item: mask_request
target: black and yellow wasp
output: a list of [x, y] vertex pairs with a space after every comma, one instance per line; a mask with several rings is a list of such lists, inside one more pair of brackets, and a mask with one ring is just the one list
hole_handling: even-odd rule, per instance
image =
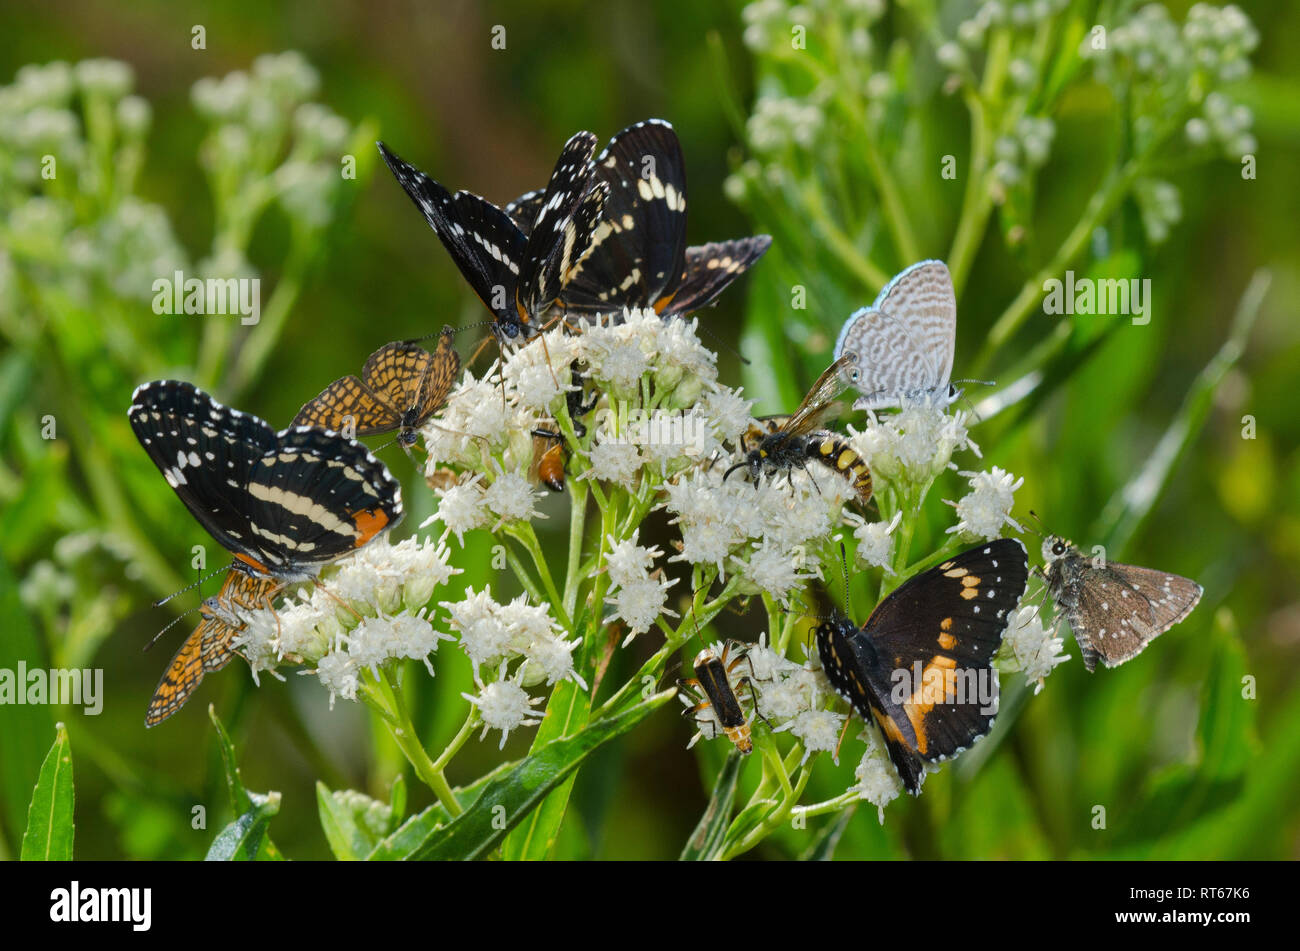
[[747, 468], [755, 482], [763, 474], [791, 473], [795, 468], [807, 469], [807, 461], [812, 460], [851, 480], [859, 501], [864, 507], [872, 497], [872, 479], [868, 465], [843, 437], [820, 426], [838, 410], [837, 398], [847, 387], [849, 365], [857, 359], [852, 355], [846, 355], [825, 370], [793, 414], [759, 417], [741, 438], [742, 460], [728, 469], [723, 479], [738, 469]]

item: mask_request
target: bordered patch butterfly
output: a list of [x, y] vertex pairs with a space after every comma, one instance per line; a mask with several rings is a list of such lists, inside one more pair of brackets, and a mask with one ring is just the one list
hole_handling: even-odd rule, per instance
[[[564, 286], [559, 304], [566, 313], [619, 314], [625, 308], [652, 308], [662, 314], [685, 314], [708, 305], [733, 281], [757, 261], [771, 244], [770, 236], [762, 235], [693, 247], [686, 247], [686, 175], [682, 148], [672, 125], [662, 119], [650, 119], [633, 125], [617, 133], [595, 161], [595, 180], [609, 187], [602, 217], [592, 234], [590, 251]], [[505, 211], [526, 234], [545, 199], [545, 192], [531, 191], [507, 205]]]
[[762, 417], [741, 436], [741, 448], [744, 458], [729, 468], [723, 479], [738, 469], [747, 468], [756, 482], [762, 473], [772, 475], [802, 467], [806, 472], [808, 460], [816, 461], [839, 475], [850, 477], [859, 502], [865, 506], [872, 497], [872, 478], [867, 464], [842, 436], [819, 427], [837, 408], [836, 399], [845, 389], [846, 370], [856, 359], [849, 354], [825, 370], [793, 414]]
[[400, 488], [385, 466], [360, 444], [328, 430], [294, 426], [278, 433], [262, 419], [224, 406], [188, 382], [166, 380], [143, 384], [135, 391], [128, 418], [140, 442], [172, 488], [203, 527], [236, 558], [236, 566], [249, 573], [289, 581], [310, 580], [326, 564], [358, 548], [398, 522], [402, 515]]
[[200, 609], [202, 620], [174, 655], [156, 688], [147, 710], [145, 723], [149, 728], [167, 719], [183, 706], [201, 683], [206, 674], [223, 669], [236, 653], [232, 640], [247, 626], [240, 612], [271, 608], [275, 597], [284, 583], [272, 577], [251, 575], [233, 567], [228, 573], [219, 594], [205, 600]]
[[598, 139], [591, 133], [580, 131], [565, 144], [547, 187], [537, 202], [526, 233], [504, 211], [484, 198], [464, 190], [454, 194], [378, 142], [379, 150], [393, 174], [436, 233], [464, 277], [493, 316], [493, 330], [501, 342], [534, 336], [590, 247], [591, 235], [596, 227], [609, 189], [592, 181], [594, 166], [591, 160]]
[[817, 650], [830, 683], [864, 719], [875, 723], [884, 740], [888, 754], [910, 794], [919, 794], [927, 766], [962, 752], [990, 731], [996, 715], [997, 679], [991, 664], [1013, 612], [1025, 590], [1029, 565], [1023, 543], [1004, 538], [973, 547], [908, 580], [882, 600], [861, 628], [838, 612], [816, 629]]
[[430, 352], [411, 341], [389, 343], [372, 353], [365, 363], [360, 378], [351, 375], [335, 381], [301, 408], [291, 426], [309, 426], [365, 436], [399, 430], [397, 441], [407, 452], [416, 443], [418, 430], [444, 405], [460, 369], [460, 360], [452, 342], [453, 328], [443, 327], [436, 350]]
[[1046, 579], [1051, 595], [1071, 627], [1086, 669], [1092, 673], [1099, 658], [1106, 667], [1115, 667], [1135, 657], [1155, 638], [1188, 616], [1202, 597], [1203, 588], [1193, 580], [1167, 572], [1089, 558], [1068, 540], [1051, 535], [1043, 541], [1042, 555], [1047, 565]]

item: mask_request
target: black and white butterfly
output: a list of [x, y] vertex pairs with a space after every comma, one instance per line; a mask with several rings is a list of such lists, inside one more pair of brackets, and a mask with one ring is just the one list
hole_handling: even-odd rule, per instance
[[590, 132], [579, 132], [566, 143], [547, 186], [531, 209], [527, 231], [521, 229], [504, 210], [468, 190], [453, 193], [378, 142], [378, 148], [391, 171], [438, 236], [466, 280], [492, 314], [494, 331], [501, 342], [531, 338], [539, 329], [587, 253], [609, 191], [605, 185], [594, 181], [593, 155], [598, 139]]
[[910, 794], [919, 794], [928, 766], [964, 751], [990, 731], [997, 713], [997, 678], [991, 664], [1028, 580], [1028, 558], [1022, 542], [1003, 538], [971, 548], [904, 582], [879, 604], [862, 627], [838, 612], [816, 629], [817, 650], [829, 682], [866, 721], [875, 722], [890, 758]]
[[837, 360], [848, 353], [858, 357], [847, 378], [860, 394], [853, 408], [874, 410], [897, 407], [907, 403], [924, 403], [946, 407], [959, 398], [961, 392], [950, 383], [955, 348], [956, 300], [950, 272], [943, 261], [928, 260], [916, 263], [898, 274], [884, 287], [872, 305], [853, 313], [843, 325], [833, 353]]
[[1135, 657], [1155, 638], [1188, 616], [1202, 597], [1203, 587], [1188, 578], [1157, 570], [1089, 558], [1068, 540], [1050, 535], [1042, 544], [1048, 588], [1058, 608], [1069, 623], [1088, 672], [1094, 671], [1099, 658], [1106, 667], [1115, 667]]
[[260, 418], [224, 406], [187, 382], [168, 380], [145, 383], [135, 390], [128, 416], [139, 442], [192, 515], [236, 560], [234, 567], [256, 577], [271, 577], [287, 582], [312, 579], [324, 565], [359, 548], [402, 519], [400, 486], [385, 467], [362, 445], [332, 431], [302, 426], [277, 432]]
[[[686, 314], [711, 304], [719, 294], [761, 257], [771, 244], [771, 236], [761, 235], [691, 247], [686, 244], [686, 171], [681, 145], [672, 125], [662, 119], [649, 119], [618, 132], [595, 161], [595, 182], [603, 182], [609, 191], [601, 219], [592, 234], [589, 254], [575, 269], [561, 292], [559, 305], [570, 314], [619, 314], [625, 308], [651, 308], [663, 315]], [[528, 234], [546, 193], [534, 190], [506, 205], [506, 213]]]

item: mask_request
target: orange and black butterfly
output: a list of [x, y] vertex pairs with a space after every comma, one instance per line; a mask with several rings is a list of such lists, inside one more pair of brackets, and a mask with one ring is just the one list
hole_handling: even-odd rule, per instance
[[756, 482], [762, 474], [773, 475], [799, 468], [807, 470], [807, 460], [813, 460], [839, 474], [850, 478], [860, 503], [865, 506], [872, 498], [872, 479], [868, 465], [842, 436], [819, 427], [838, 410], [837, 398], [846, 388], [846, 372], [857, 358], [847, 354], [829, 367], [821, 376], [793, 414], [759, 417], [741, 438], [742, 460], [727, 470], [724, 479], [737, 469], [747, 468]]
[[408, 453], [417, 440], [417, 432], [445, 403], [460, 369], [460, 359], [452, 344], [453, 328], [443, 327], [437, 348], [431, 353], [412, 341], [389, 343], [371, 354], [364, 366], [360, 377], [348, 376], [335, 381], [301, 408], [291, 426], [308, 426], [365, 436], [399, 430], [397, 441]]
[[155, 726], [177, 712], [197, 689], [206, 674], [224, 668], [237, 652], [232, 645], [235, 636], [247, 627], [239, 612], [270, 608], [277, 593], [285, 584], [273, 577], [252, 574], [234, 567], [228, 573], [219, 593], [205, 600], [200, 609], [202, 620], [173, 657], [157, 687], [147, 709], [146, 727]]

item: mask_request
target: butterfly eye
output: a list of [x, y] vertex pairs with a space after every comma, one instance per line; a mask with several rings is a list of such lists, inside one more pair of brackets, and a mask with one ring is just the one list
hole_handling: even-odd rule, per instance
[[1065, 544], [1058, 542], [1052, 546], [1052, 553], [1057, 556], [1063, 555], [1065, 551]]

